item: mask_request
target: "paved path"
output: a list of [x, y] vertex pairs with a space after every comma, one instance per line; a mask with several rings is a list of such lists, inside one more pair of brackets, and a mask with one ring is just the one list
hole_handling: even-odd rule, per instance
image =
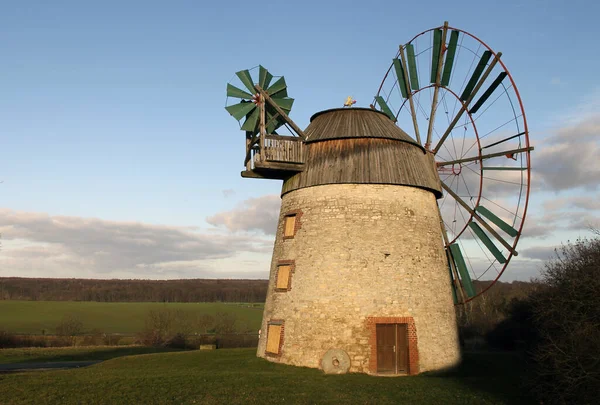
[[27, 363], [0, 364], [0, 373], [23, 371], [36, 370], [63, 369], [86, 367], [92, 365], [102, 362], [97, 360], [95, 361], [73, 361], [51, 362]]

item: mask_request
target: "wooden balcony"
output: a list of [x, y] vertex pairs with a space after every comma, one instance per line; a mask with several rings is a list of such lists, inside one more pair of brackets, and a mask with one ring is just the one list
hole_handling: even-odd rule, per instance
[[272, 135], [266, 135], [260, 137], [258, 144], [254, 144], [251, 148], [248, 161], [246, 163], [246, 171], [242, 171], [242, 177], [264, 178], [275, 179], [284, 179], [298, 172], [303, 171], [305, 159], [305, 146], [300, 137]]

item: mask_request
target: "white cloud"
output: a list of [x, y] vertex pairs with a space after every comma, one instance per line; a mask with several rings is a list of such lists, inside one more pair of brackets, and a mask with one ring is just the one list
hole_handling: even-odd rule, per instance
[[[202, 232], [196, 228], [146, 224], [137, 222], [120, 222], [97, 219], [60, 216], [0, 209], [0, 229], [3, 241], [3, 249], [0, 260], [4, 275], [63, 277], [67, 274], [72, 276], [99, 277], [110, 275], [127, 275], [138, 278], [195, 277], [232, 277], [234, 273], [239, 275], [239, 269], [235, 269], [235, 258], [244, 253], [264, 254], [272, 249], [272, 240], [240, 235], [223, 234], [207, 231]], [[229, 270], [214, 263], [232, 258]]]
[[223, 226], [227, 229], [233, 232], [244, 231], [260, 231], [267, 235], [274, 235], [276, 230], [280, 210], [281, 200], [278, 195], [268, 195], [260, 197], [248, 199], [244, 201], [233, 210], [218, 213], [206, 219], [208, 223], [217, 226]]
[[231, 189], [224, 189], [226, 190], [222, 190], [222, 193], [225, 198], [227, 198], [231, 197], [235, 195], [235, 190]]

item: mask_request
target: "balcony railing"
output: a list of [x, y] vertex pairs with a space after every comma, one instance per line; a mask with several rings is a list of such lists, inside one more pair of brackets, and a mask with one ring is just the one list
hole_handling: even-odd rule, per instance
[[246, 171], [241, 173], [243, 177], [257, 177], [262, 178], [285, 179], [292, 173], [302, 172], [305, 160], [305, 146], [301, 138], [289, 136], [267, 135], [259, 139], [259, 143], [252, 146], [246, 162]]
[[304, 163], [304, 145], [301, 139], [297, 137], [273, 135], [267, 135], [260, 141], [263, 142], [262, 150], [256, 150], [255, 161], [263, 163], [270, 162], [301, 164]]

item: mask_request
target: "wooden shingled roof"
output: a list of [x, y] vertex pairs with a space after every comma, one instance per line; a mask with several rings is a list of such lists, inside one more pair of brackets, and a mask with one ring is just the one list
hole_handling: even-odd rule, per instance
[[326, 140], [352, 138], [375, 138], [392, 139], [409, 143], [419, 147], [425, 152], [422, 146], [396, 125], [383, 113], [376, 110], [365, 108], [338, 108], [318, 112], [311, 117], [311, 122], [304, 132], [306, 135], [305, 143], [316, 142]]
[[398, 127], [384, 114], [372, 109], [355, 108], [326, 110], [316, 114], [311, 118], [311, 123], [304, 132], [307, 137], [305, 141], [305, 163], [302, 171], [284, 179], [282, 195], [297, 189], [328, 184], [381, 184], [410, 186], [425, 189], [434, 193], [438, 199], [442, 196], [440, 181], [433, 156]]

